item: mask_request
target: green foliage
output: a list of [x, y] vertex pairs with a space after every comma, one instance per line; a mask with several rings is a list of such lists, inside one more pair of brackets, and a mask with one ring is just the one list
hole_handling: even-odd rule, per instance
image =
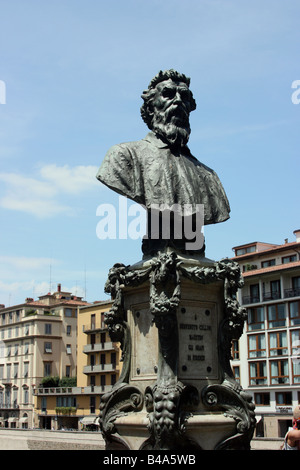
[[45, 376], [41, 381], [41, 386], [45, 388], [56, 387], [60, 386], [59, 385], [59, 376]]
[[56, 414], [69, 415], [76, 412], [76, 407], [66, 407], [63, 406], [59, 407], [55, 407], [55, 410]]
[[77, 385], [77, 377], [64, 377], [59, 380], [59, 387], [76, 387]]
[[67, 377], [59, 378], [59, 376], [47, 376], [42, 379], [41, 382], [40, 386], [44, 388], [63, 387], [76, 387], [77, 385], [77, 377]]

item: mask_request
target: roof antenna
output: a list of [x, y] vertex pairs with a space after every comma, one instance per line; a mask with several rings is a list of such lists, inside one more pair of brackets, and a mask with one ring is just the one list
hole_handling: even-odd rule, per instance
[[49, 271], [50, 269], [49, 278], [49, 293], [51, 293], [52, 276], [52, 258], [50, 258], [50, 264]]

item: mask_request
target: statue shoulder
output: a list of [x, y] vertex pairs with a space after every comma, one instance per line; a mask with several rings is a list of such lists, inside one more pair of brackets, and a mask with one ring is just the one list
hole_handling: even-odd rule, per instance
[[142, 140], [137, 140], [139, 141], [132, 141], [116, 144], [109, 148], [107, 154], [113, 154], [130, 153], [144, 146], [146, 141]]

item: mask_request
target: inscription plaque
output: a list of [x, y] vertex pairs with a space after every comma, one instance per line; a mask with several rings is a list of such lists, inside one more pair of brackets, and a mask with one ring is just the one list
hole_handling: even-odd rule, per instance
[[151, 379], [155, 379], [157, 370], [158, 358], [158, 339], [157, 328], [153, 325], [152, 318], [149, 311], [149, 307], [144, 305], [139, 305], [134, 308], [132, 312], [132, 329], [133, 333], [132, 356], [132, 367], [131, 372], [133, 380], [137, 379], [138, 380], [142, 378]]
[[178, 309], [177, 317], [178, 323], [179, 345], [179, 376], [183, 379], [193, 379], [218, 378], [217, 338], [217, 311], [216, 304], [212, 302], [199, 303], [195, 304], [188, 304]]

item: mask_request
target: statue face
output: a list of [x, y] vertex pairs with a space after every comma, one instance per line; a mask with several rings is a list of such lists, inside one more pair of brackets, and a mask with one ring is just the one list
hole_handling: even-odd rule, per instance
[[181, 82], [175, 82], [171, 79], [161, 82], [156, 86], [156, 90], [152, 104], [153, 108], [154, 108], [158, 111], [168, 112], [166, 111], [171, 107], [173, 108], [174, 114], [178, 114], [178, 120], [180, 116], [181, 109], [188, 118], [191, 109], [191, 93], [188, 87], [185, 83]]
[[190, 132], [189, 119], [189, 115], [191, 111], [191, 93], [187, 85], [182, 82], [176, 82], [171, 79], [169, 79], [157, 84], [151, 105], [153, 113], [152, 130], [160, 135], [172, 145], [178, 146], [185, 145], [188, 140]]

